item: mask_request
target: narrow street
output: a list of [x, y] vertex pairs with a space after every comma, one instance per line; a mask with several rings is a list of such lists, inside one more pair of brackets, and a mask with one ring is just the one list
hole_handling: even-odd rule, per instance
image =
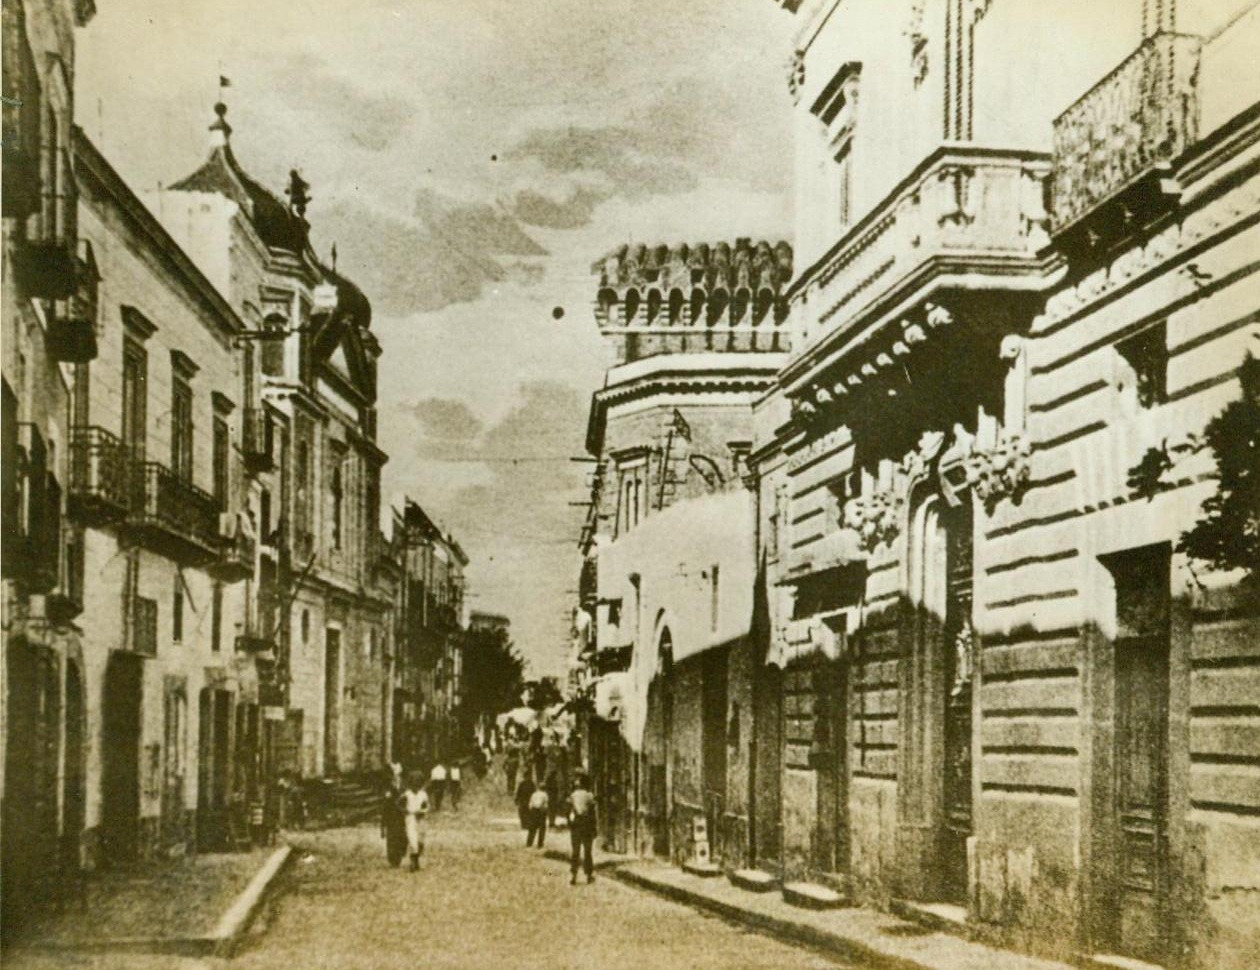
[[[430, 825], [425, 859], [419, 873], [387, 868], [377, 829], [368, 825], [299, 837], [300, 850], [269, 911], [262, 915], [253, 938], [231, 964], [244, 970], [268, 968], [487, 968], [643, 968], [665, 966], [697, 968], [821, 968], [841, 965], [831, 959], [754, 934], [598, 875], [594, 884], [569, 885], [567, 866], [525, 848], [509, 799], [483, 784], [474, 784], [457, 815], [445, 806]], [[568, 846], [566, 831], [549, 833], [549, 846]]]

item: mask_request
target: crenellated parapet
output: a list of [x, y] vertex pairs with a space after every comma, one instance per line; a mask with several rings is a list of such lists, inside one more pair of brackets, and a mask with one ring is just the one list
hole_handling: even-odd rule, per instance
[[627, 361], [652, 354], [703, 351], [783, 351], [789, 348], [786, 328], [787, 304], [782, 295], [792, 277], [792, 249], [788, 243], [738, 239], [733, 245], [728, 243], [648, 247], [641, 245], [620, 247], [593, 265], [592, 270], [599, 278], [594, 314], [603, 335], [624, 338], [623, 357]]

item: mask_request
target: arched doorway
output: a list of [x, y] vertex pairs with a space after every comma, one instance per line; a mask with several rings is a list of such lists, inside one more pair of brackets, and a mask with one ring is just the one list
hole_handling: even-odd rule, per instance
[[658, 639], [656, 670], [648, 688], [648, 708], [643, 750], [643, 759], [646, 765], [646, 792], [642, 802], [646, 807], [646, 822], [652, 841], [652, 850], [655, 855], [668, 858], [670, 851], [670, 788], [669, 783], [673, 719], [671, 681], [673, 658], [672, 636], [668, 627], [664, 627]]
[[972, 833], [972, 738], [973, 708], [972, 673], [974, 646], [972, 615], [974, 516], [970, 492], [962, 493], [956, 506], [948, 503], [938, 492], [924, 488], [917, 497], [911, 520], [908, 554], [908, 593], [910, 600], [910, 649], [903, 665], [902, 760], [899, 799], [903, 891], [915, 897], [965, 904], [968, 890], [967, 841]]

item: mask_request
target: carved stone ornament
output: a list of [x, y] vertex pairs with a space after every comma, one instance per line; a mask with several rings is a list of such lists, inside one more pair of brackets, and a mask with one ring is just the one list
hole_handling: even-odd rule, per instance
[[972, 677], [972, 660], [974, 641], [974, 634], [969, 621], [964, 620], [962, 627], [954, 639], [953, 647], [955, 652], [954, 677], [950, 692], [951, 699], [957, 699], [962, 696]]
[[990, 508], [1003, 497], [1016, 495], [1026, 486], [1031, 476], [1031, 447], [1028, 437], [1022, 433], [1002, 434], [992, 448], [973, 452], [965, 461], [969, 480], [979, 498]]
[[894, 489], [890, 488], [853, 498], [844, 507], [844, 525], [857, 533], [859, 546], [866, 552], [871, 552], [882, 542], [891, 542], [899, 533], [903, 500]]

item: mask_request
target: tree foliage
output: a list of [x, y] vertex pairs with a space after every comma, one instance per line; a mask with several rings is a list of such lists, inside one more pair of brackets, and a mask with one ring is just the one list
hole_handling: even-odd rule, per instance
[[565, 699], [553, 679], [547, 678], [542, 678], [537, 680], [531, 680], [525, 685], [528, 693], [528, 706], [536, 710], [542, 710], [560, 703]]
[[518, 706], [524, 683], [524, 663], [506, 631], [501, 629], [469, 630], [465, 635], [463, 663], [463, 703], [465, 711], [473, 717], [482, 714], [496, 715]]
[[1260, 362], [1248, 354], [1240, 370], [1242, 396], [1225, 407], [1205, 428], [1203, 440], [1216, 459], [1219, 486], [1217, 492], [1204, 501], [1202, 519], [1182, 536], [1179, 549], [1195, 559], [1206, 562], [1221, 570], [1245, 570], [1249, 581], [1255, 582], [1260, 575]]

